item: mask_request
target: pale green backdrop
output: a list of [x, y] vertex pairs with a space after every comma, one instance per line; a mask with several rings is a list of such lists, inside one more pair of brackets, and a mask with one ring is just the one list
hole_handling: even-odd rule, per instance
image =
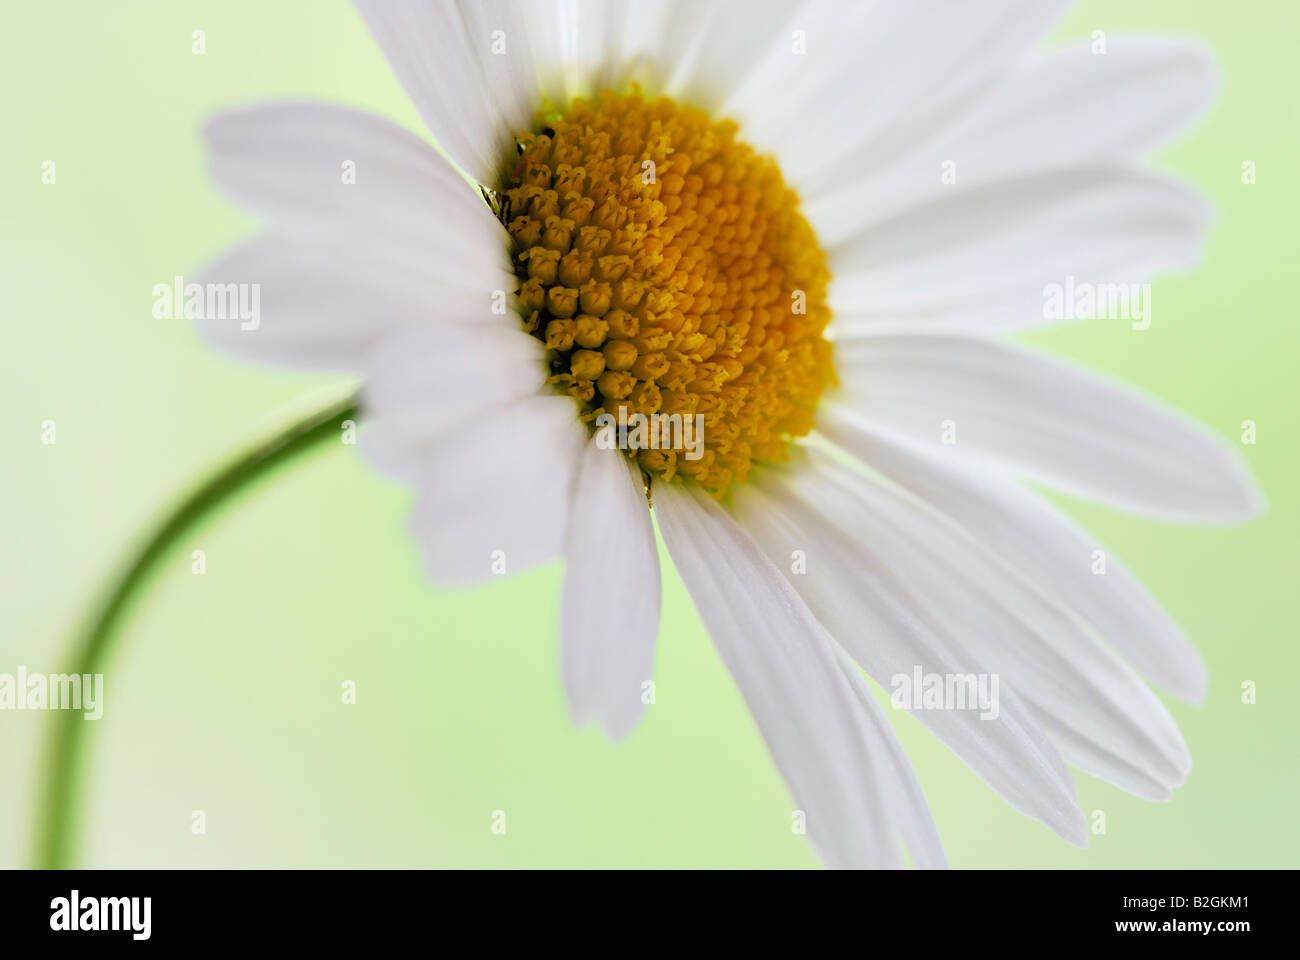
[[[410, 497], [365, 469], [350, 448], [333, 448], [263, 486], [192, 539], [207, 555], [208, 574], [194, 577], [184, 548], [131, 615], [109, 675], [106, 715], [94, 732], [88, 865], [812, 865], [810, 850], [790, 830], [790, 801], [672, 569], [667, 568], [656, 702], [639, 730], [619, 748], [568, 724], [556, 664], [557, 566], [464, 593], [428, 588], [403, 525]], [[153, 319], [151, 286], [197, 267], [253, 226], [206, 184], [197, 130], [218, 107], [265, 98], [310, 95], [373, 109], [417, 128], [416, 117], [352, 8], [343, 0], [116, 0], [9, 4], [0, 36], [0, 294], [6, 343], [0, 354], [0, 543], [0, 672], [59, 668], [72, 625], [130, 537], [175, 492], [300, 395], [333, 381], [242, 367], [204, 349], [185, 322]], [[1243, 419], [1257, 422], [1258, 445], [1243, 448], [1271, 502], [1264, 520], [1231, 530], [1178, 529], [1069, 503], [1160, 595], [1204, 652], [1213, 674], [1205, 708], [1171, 704], [1196, 758], [1190, 781], [1167, 806], [1148, 804], [1080, 775], [1083, 808], [1106, 811], [1108, 831], [1081, 852], [1010, 809], [911, 718], [895, 714], [955, 866], [1295, 865], [1299, 863], [1298, 482], [1296, 223], [1300, 222], [1295, 107], [1298, 7], [1289, 0], [1089, 0], [1061, 27], [1060, 38], [1138, 27], [1196, 33], [1215, 44], [1227, 81], [1211, 118], [1161, 160], [1211, 195], [1220, 214], [1202, 271], [1158, 283], [1159, 321], [1139, 336], [1122, 324], [1089, 323], [1038, 337], [1038, 342], [1133, 380], [1237, 439]], [[0, 865], [25, 863], [45, 715], [0, 712]], [[340, 704], [342, 681], [357, 682], [358, 704]], [[39, 443], [44, 420], [57, 421], [57, 445]], [[207, 55], [191, 54], [192, 30], [206, 30]], [[57, 185], [40, 184], [43, 161], [57, 161]], [[490, 832], [492, 811], [507, 811], [507, 835]], [[1258, 683], [1258, 704], [1240, 703], [1244, 680]], [[206, 812], [207, 835], [191, 834], [192, 810]], [[1258, 184], [1241, 184], [1242, 161], [1257, 163]]]

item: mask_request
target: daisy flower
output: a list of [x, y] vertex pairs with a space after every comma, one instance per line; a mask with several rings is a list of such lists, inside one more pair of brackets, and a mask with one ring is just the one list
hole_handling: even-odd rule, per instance
[[1052, 0], [826, 2], [361, 0], [356, 3], [435, 142], [374, 115], [319, 103], [279, 103], [223, 114], [207, 128], [214, 181], [267, 227], [211, 268], [210, 281], [261, 284], [260, 324], [206, 318], [200, 328], [215, 345], [254, 361], [350, 372], [360, 377], [363, 455], [416, 491], [411, 527], [433, 581], [457, 585], [564, 559], [560, 636], [563, 681], [574, 719], [621, 739], [637, 724], [653, 666], [661, 594], [655, 527], [782, 773], [819, 856], [830, 866], [943, 865], [945, 856], [923, 792], [864, 673], [887, 690], [912, 677], [996, 679], [994, 710], [914, 699], [904, 705], [1007, 802], [1078, 846], [1087, 837], [1068, 764], [1148, 800], [1166, 800], [1190, 771], [1189, 749], [1150, 682], [1192, 703], [1206, 696], [1207, 670], [1177, 624], [1112, 556], [1098, 576], [1095, 540], [1024, 484], [1027, 480], [1143, 515], [1196, 523], [1241, 521], [1261, 508], [1250, 476], [1228, 444], [1147, 397], [1001, 337], [1056, 322], [1045, 290], [1137, 283], [1196, 262], [1208, 216], [1200, 198], [1141, 162], [1195, 119], [1216, 87], [1212, 58], [1187, 40], [1115, 36], [1036, 53], [1066, 4]]

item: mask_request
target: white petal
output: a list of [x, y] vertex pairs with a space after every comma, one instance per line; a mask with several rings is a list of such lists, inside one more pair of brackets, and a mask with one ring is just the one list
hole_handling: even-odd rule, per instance
[[[1095, 54], [1091, 40], [1024, 60], [934, 136], [915, 145], [878, 173], [863, 177], [857, 158], [834, 174], [805, 184], [802, 191], [815, 215], [857, 214], [859, 231], [944, 195], [1034, 173], [1103, 161], [1137, 161], [1183, 132], [1210, 102], [1218, 84], [1212, 52], [1199, 43], [1180, 38], [1152, 36], [1108, 36], [1105, 55]], [[945, 182], [939, 174], [950, 162], [957, 182]]]
[[[772, 478], [758, 470], [749, 482], [732, 491], [734, 513], [774, 562], [787, 563], [796, 549], [807, 556], [807, 572], [790, 579], [812, 612], [877, 683], [887, 687], [897, 675], [911, 676], [918, 667], [926, 674], [954, 675], [991, 674], [988, 665], [956, 646], [931, 611], [928, 599], [918, 596], [888, 566], [864, 532], [872, 521], [851, 498], [840, 496], [813, 505], [786, 488], [777, 493], [757, 485]], [[1086, 823], [1076, 798], [1076, 788], [1059, 755], [1010, 689], [1000, 688], [998, 717], [982, 718], [977, 710], [915, 709], [914, 715], [1010, 804], [1078, 846], [1087, 843]]]
[[[545, 89], [534, 51], [545, 52], [548, 35], [544, 30], [547, 21], [553, 21], [554, 4], [547, 1], [520, 3], [516, 0], [474, 0], [455, 4], [463, 23], [463, 39], [473, 56], [466, 67], [485, 84], [487, 97], [499, 112], [506, 131], [516, 135], [532, 128]], [[439, 101], [437, 122], [444, 124], [455, 118], [464, 105]], [[501, 146], [497, 130], [488, 133], [491, 143]], [[452, 37], [440, 37], [439, 43], [450, 42]], [[465, 118], [470, 125], [482, 118]], [[490, 180], [479, 180], [487, 185], [496, 185]], [[437, 136], [438, 130], [430, 122], [430, 128]], [[533, 11], [544, 16], [534, 18]]]
[[418, 498], [411, 522], [412, 534], [423, 549], [427, 572], [435, 582], [446, 584], [475, 582], [494, 574], [516, 573], [560, 556], [569, 513], [572, 479], [585, 433], [572, 400], [561, 395], [532, 398], [467, 423], [441, 437], [427, 452], [418, 484]]
[[565, 684], [575, 724], [598, 721], [612, 741], [629, 734], [644, 712], [643, 685], [651, 678], [660, 611], [660, 567], [653, 525], [639, 475], [634, 473], [621, 451], [599, 447], [594, 437], [587, 442], [579, 467], [565, 550], [566, 569], [561, 607], [561, 651]]
[[883, 791], [885, 801], [890, 807], [890, 817], [915, 867], [927, 869], [945, 867], [947, 862], [938, 831], [917, 775], [883, 710], [866, 683], [858, 666], [839, 644], [834, 644], [837, 663], [848, 681], [868, 721], [861, 726], [861, 733], [867, 745], [868, 755], [874, 757], [878, 770], [876, 777], [890, 786]]
[[1148, 800], [1166, 800], [1185, 779], [1191, 761], [1185, 742], [1168, 711], [1140, 679], [1061, 606], [1047, 599], [1028, 581], [947, 518], [881, 479], [868, 477], [814, 450], [800, 460], [798, 478], [782, 476], [784, 487], [796, 489], [803, 498], [817, 503], [838, 495], [853, 498], [872, 521], [870, 528], [845, 532], [868, 538], [893, 573], [916, 589], [944, 623], [956, 643], [968, 649], [1012, 686], [1067, 762]]
[[949, 457], [990, 459], [1066, 491], [1139, 513], [1179, 521], [1231, 523], [1258, 514], [1263, 502], [1240, 455], [1229, 444], [1186, 417], [1084, 369], [1026, 349], [981, 338], [920, 334], [872, 337], [838, 342], [835, 362], [845, 388], [834, 400], [852, 408], [855, 416], [929, 443]]
[[[564, 107], [575, 97], [593, 95], [605, 88], [623, 89], [635, 81], [650, 95], [666, 94], [717, 114], [732, 92], [752, 75], [771, 49], [788, 45], [789, 26], [798, 7], [785, 0], [750, 0], [740, 18], [731, 0], [544, 0], [522, 4], [522, 15], [532, 42], [533, 58], [545, 94], [555, 106]], [[467, 10], [478, 4], [466, 3]]]
[[[481, 21], [471, 33], [454, 0], [354, 0], [358, 8], [430, 132], [455, 163], [481, 184], [496, 185], [506, 164], [513, 159], [513, 137], [517, 132], [519, 99], [503, 96], [502, 85], [532, 72], [528, 65], [509, 62], [506, 58], [528, 58], [526, 30], [505, 37], [507, 54], [492, 54], [493, 33], [483, 33]], [[498, 65], [485, 75], [483, 62]], [[504, 79], [496, 70], [509, 71]]]
[[207, 126], [212, 179], [237, 201], [270, 220], [277, 231], [346, 244], [362, 255], [374, 255], [428, 273], [448, 290], [470, 289], [488, 294], [495, 289], [515, 289], [507, 253], [508, 237], [480, 196], [424, 141], [386, 120], [370, 114], [322, 104], [289, 103], [221, 114]]
[[[703, 27], [698, 3], [689, 7], [684, 0], [644, 0], [632, 4], [622, 0], [532, 0], [526, 3], [504, 0], [481, 4], [476, 0], [462, 0], [461, 8], [467, 23], [487, 26], [488, 20], [504, 22], [513, 14], [515, 36], [522, 30], [521, 47], [527, 54], [513, 71], [522, 72], [525, 63], [534, 75], [532, 85], [523, 87], [525, 99], [535, 112], [544, 102], [554, 109], [566, 109], [575, 97], [590, 97], [607, 88], [623, 89], [638, 80], [650, 94], [662, 91], [676, 59]], [[484, 8], [501, 12], [481, 14]], [[494, 65], [485, 63], [488, 72]]]
[[[636, 81], [650, 95], [663, 92], [676, 71], [678, 60], [704, 32], [704, 23], [713, 21], [703, 4], [692, 0], [651, 0], [631, 4], [623, 0], [602, 0], [599, 4], [586, 0], [579, 9], [584, 11], [593, 6], [603, 7], [603, 33], [598, 35], [591, 31], [581, 48], [584, 52], [576, 59], [581, 63], [600, 63], [587, 80], [587, 89], [623, 88]], [[703, 0], [712, 7], [719, 0]]]
[[366, 356], [387, 332], [403, 322], [416, 322], [429, 314], [437, 293], [436, 283], [426, 275], [336, 243], [312, 242], [300, 237], [262, 235], [237, 246], [203, 270], [198, 281], [203, 290], [216, 289], [234, 292], [228, 302], [240, 307], [207, 309], [195, 320], [199, 332], [217, 348], [255, 362], [350, 371], [361, 369]]
[[733, 5], [716, 0], [637, 0], [530, 0], [526, 4], [504, 0], [355, 0], [430, 131], [458, 165], [481, 183], [495, 186], [512, 156], [512, 137], [532, 126], [541, 108], [566, 109], [574, 97], [594, 95], [607, 86], [621, 88], [633, 81], [643, 82], [649, 92], [688, 92], [709, 97], [708, 103], [693, 97], [696, 104], [710, 107], [746, 72], [735, 65], [755, 62], [747, 41], [756, 31], [736, 24]]
[[362, 403], [365, 421], [360, 432], [360, 450], [373, 465], [404, 481], [416, 478], [431, 446], [447, 432], [544, 392], [546, 372], [545, 350], [541, 342], [514, 325], [477, 322], [455, 323], [453, 317], [440, 317], [440, 325], [411, 327], [389, 334], [366, 361]]
[[678, 0], [666, 16], [664, 46], [672, 70], [663, 91], [714, 113], [730, 113], [725, 106], [738, 86], [755, 75], [759, 64], [775, 49], [788, 49], [800, 9], [786, 0], [749, 0], [741, 13], [730, 0]]
[[1188, 188], [1161, 175], [1108, 167], [1046, 172], [950, 192], [867, 228], [845, 221], [846, 233], [821, 232], [835, 278], [830, 291], [838, 335], [849, 335], [892, 323], [983, 331], [1013, 331], [1061, 323], [1070, 313], [1052, 310], [1046, 293], [1050, 284], [1103, 285], [1139, 283], [1162, 271], [1188, 269], [1198, 261], [1209, 214], [1203, 202]]
[[810, 838], [827, 864], [839, 867], [892, 866], [900, 863], [893, 839], [896, 828], [886, 821], [897, 808], [885, 797], [894, 785], [883, 781], [895, 761], [892, 754], [872, 756], [864, 732], [872, 720], [838, 661], [833, 643], [782, 575], [714, 501], [701, 491], [677, 484], [656, 484], [653, 492], [660, 529], [675, 564], [727, 668], [731, 672], [799, 806], [806, 813]]
[[[833, 411], [819, 421], [819, 428], [832, 440], [942, 511], [1032, 581], [1044, 594], [1077, 613], [1147, 678], [1184, 700], [1203, 701], [1208, 681], [1205, 666], [1183, 632], [1134, 576], [1098, 541], [1036, 495], [997, 472], [981, 470]], [[1105, 575], [1094, 574], [1094, 553], [1099, 550], [1105, 555]]]
[[[787, 24], [797, 8], [786, 0], [750, 0], [741, 18], [729, 0], [540, 0], [520, 5], [541, 87], [553, 105], [563, 108], [575, 97], [592, 95], [607, 87], [624, 90], [631, 82], [640, 83], [649, 95], [668, 94], [715, 113], [732, 90], [750, 75], [769, 49], [787, 42]], [[467, 13], [478, 3], [465, 3]]]
[[[744, 137], [778, 153], [784, 174], [805, 193], [821, 185], [868, 177], [960, 115], [976, 92], [1014, 65], [1063, 13], [1064, 0], [933, 0], [923, 3], [899, 3], [892, 0], [846, 3], [822, 0], [805, 5], [769, 42], [769, 55], [728, 102], [727, 111], [742, 120]], [[727, 56], [717, 56], [715, 69], [723, 70], [734, 62]], [[793, 31], [799, 30], [806, 53], [800, 54]], [[854, 208], [859, 217], [870, 212], [865, 208]]]
[[[574, 98], [593, 96], [606, 86], [621, 86], [628, 78], [622, 74], [628, 65], [623, 54], [624, 29], [630, 22], [660, 16], [666, 5], [658, 0], [631, 4], [615, 0], [541, 0], [522, 5], [530, 36], [535, 38], [536, 61], [540, 64], [547, 97], [554, 108], [566, 109]], [[655, 29], [643, 38], [652, 45], [659, 34]]]

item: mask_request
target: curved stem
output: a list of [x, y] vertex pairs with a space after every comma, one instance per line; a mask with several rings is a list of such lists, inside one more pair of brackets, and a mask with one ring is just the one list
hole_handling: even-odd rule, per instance
[[[332, 437], [338, 437], [342, 421], [358, 417], [357, 397], [348, 397], [297, 421], [229, 461], [164, 514], [155, 528], [124, 564], [75, 649], [71, 674], [99, 674], [112, 649], [113, 632], [130, 600], [163, 555], [185, 533], [228, 498], [270, 470]], [[76, 850], [76, 830], [80, 816], [77, 798], [86, 719], [81, 712], [69, 710], [56, 713], [48, 750], [48, 764], [37, 811], [35, 867], [64, 869], [72, 864]]]

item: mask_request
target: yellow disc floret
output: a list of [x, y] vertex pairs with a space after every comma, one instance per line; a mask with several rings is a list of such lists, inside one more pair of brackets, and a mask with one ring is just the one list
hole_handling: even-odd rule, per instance
[[621, 443], [646, 472], [665, 480], [690, 476], [721, 498], [733, 482], [743, 481], [754, 462], [785, 459], [787, 442], [810, 431], [816, 402], [833, 377], [826, 296], [830, 276], [823, 251], [774, 161], [736, 139], [736, 126], [666, 99], [606, 93], [593, 101], [577, 100], [561, 115], [550, 116], [542, 130], [519, 135], [519, 154], [502, 192], [501, 216], [512, 240], [524, 326], [548, 346], [551, 384], [575, 398], [587, 423], [662, 424]]

